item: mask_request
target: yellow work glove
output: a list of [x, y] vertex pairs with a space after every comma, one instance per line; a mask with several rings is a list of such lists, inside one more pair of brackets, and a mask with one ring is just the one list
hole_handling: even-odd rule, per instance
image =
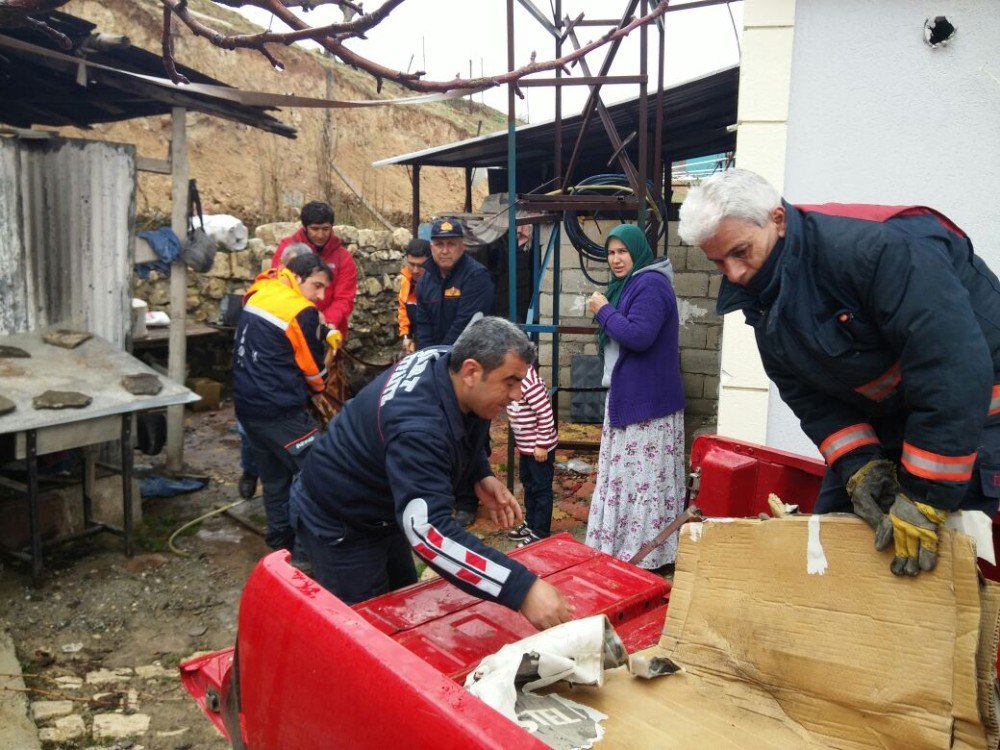
[[342, 333], [336, 328], [330, 328], [326, 336], [326, 342], [330, 349], [332, 354], [336, 354], [339, 349], [343, 339]]
[[890, 510], [889, 517], [892, 524], [895, 543], [895, 556], [891, 564], [891, 572], [895, 575], [917, 576], [920, 571], [931, 571], [936, 566], [938, 546], [938, 528], [947, 518], [949, 512], [913, 500], [900, 491]]
[[854, 513], [864, 520], [874, 531], [874, 543], [877, 550], [885, 549], [892, 539], [893, 527], [887, 514], [900, 491], [894, 463], [885, 459], [875, 459], [867, 463], [850, 477], [846, 485], [854, 509]]

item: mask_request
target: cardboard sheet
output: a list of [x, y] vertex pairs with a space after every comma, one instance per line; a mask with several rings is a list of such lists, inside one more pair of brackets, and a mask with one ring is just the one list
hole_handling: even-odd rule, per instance
[[995, 668], [998, 605], [995, 588], [980, 583], [972, 541], [964, 535], [944, 532], [937, 570], [912, 579], [892, 577], [888, 569], [891, 553], [874, 551], [871, 532], [861, 520], [848, 516], [792, 517], [764, 521], [707, 522], [702, 529], [681, 529], [677, 569], [664, 631], [659, 645], [643, 653], [665, 655], [684, 668], [684, 672], [648, 681], [634, 678], [622, 669], [611, 674], [603, 689], [578, 688], [566, 694], [609, 715], [600, 748], [700, 747], [983, 748], [997, 745], [992, 675]]

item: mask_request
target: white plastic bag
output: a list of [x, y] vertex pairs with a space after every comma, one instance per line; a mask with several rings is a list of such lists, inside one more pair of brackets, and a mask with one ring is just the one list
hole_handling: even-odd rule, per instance
[[231, 215], [220, 214], [218, 215], [204, 215], [204, 229], [210, 237], [231, 251], [244, 250], [248, 245], [248, 230], [241, 220]]

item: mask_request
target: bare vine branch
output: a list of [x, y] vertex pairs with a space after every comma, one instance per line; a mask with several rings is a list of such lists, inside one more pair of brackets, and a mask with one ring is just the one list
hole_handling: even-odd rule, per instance
[[[498, 75], [464, 78], [459, 76], [447, 81], [424, 80], [425, 71], [405, 72], [386, 67], [348, 48], [344, 43], [355, 38], [365, 38], [365, 33], [378, 25], [406, 0], [386, 0], [373, 12], [365, 13], [361, 3], [350, 0], [213, 0], [217, 5], [235, 8], [250, 6], [265, 10], [289, 27], [289, 31], [264, 31], [252, 34], [226, 34], [206, 23], [189, 10], [187, 0], [160, 0], [163, 7], [162, 55], [167, 74], [174, 83], [188, 83], [187, 79], [177, 70], [170, 26], [173, 18], [199, 37], [222, 49], [251, 49], [261, 53], [276, 69], [283, 69], [283, 64], [266, 46], [278, 44], [286, 45], [305, 40], [312, 40], [351, 67], [365, 72], [374, 78], [379, 92], [386, 80], [413, 91], [427, 93], [466, 89], [479, 90], [511, 83], [536, 73], [559, 69], [569, 74], [569, 66], [596, 49], [628, 35], [632, 31], [655, 20], [667, 11], [670, 0], [662, 0], [645, 16], [631, 19], [625, 26], [612, 29], [597, 39], [557, 59], [539, 62], [532, 53], [530, 61], [522, 67]], [[40, 20], [29, 17], [64, 5], [69, 0], [0, 0], [0, 25], [29, 24], [68, 45], [70, 41]], [[344, 11], [345, 22], [313, 27], [292, 12], [295, 7], [307, 11], [321, 5], [336, 5]], [[515, 86], [515, 93], [523, 98], [521, 88]]]
[[0, 28], [5, 27], [27, 26], [36, 30], [51, 38], [62, 48], [68, 50], [73, 46], [71, 40], [63, 34], [52, 28], [43, 21], [32, 17], [32, 16], [52, 11], [66, 4], [69, 0], [0, 0]]

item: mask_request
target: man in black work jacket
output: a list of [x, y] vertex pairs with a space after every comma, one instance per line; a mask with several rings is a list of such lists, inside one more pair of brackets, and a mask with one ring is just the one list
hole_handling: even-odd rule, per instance
[[430, 347], [411, 354], [369, 384], [349, 402], [314, 445], [291, 491], [291, 513], [296, 532], [312, 564], [315, 580], [350, 605], [417, 581], [413, 551], [447, 580], [470, 594], [518, 610], [538, 629], [570, 620], [572, 608], [557, 590], [524, 567], [462, 529], [451, 515], [457, 493], [473, 491], [500, 526], [513, 526], [522, 519], [517, 502], [491, 471], [486, 448], [490, 421], [521, 394], [521, 385], [535, 348], [518, 328], [502, 318], [489, 317], [473, 322], [452, 347]]
[[1000, 498], [1000, 280], [974, 252], [967, 235], [943, 214], [926, 207], [851, 204], [791, 205], [758, 174], [737, 168], [714, 176], [690, 191], [680, 211], [680, 237], [698, 246], [725, 276], [717, 301], [720, 314], [740, 310], [754, 331], [765, 370], [829, 465], [815, 509], [818, 513], [852, 509], [873, 526], [878, 550], [896, 542], [892, 573], [912, 576], [935, 567], [939, 527], [955, 510], [969, 511], [968, 523], [988, 526]]
[[434, 221], [431, 228], [431, 259], [424, 264], [425, 272], [417, 284], [417, 305], [414, 312], [417, 342], [422, 347], [454, 344], [457, 339], [476, 313], [492, 314], [495, 302], [495, 290], [487, 269], [471, 257], [467, 256], [462, 225], [455, 219], [444, 218]]
[[[467, 255], [462, 224], [453, 218], [444, 218], [433, 221], [431, 229], [431, 259], [424, 264], [425, 271], [417, 284], [414, 326], [418, 345], [423, 347], [453, 344], [476, 314], [491, 315], [495, 304], [495, 290], [488, 270], [477, 261]], [[455, 502], [455, 517], [464, 528], [475, 521], [478, 505], [475, 495], [459, 495]]]

